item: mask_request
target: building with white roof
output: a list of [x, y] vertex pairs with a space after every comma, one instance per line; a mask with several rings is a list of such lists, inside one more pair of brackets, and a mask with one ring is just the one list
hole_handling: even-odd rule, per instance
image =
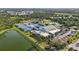
[[47, 26], [43, 26], [39, 28], [39, 30], [47, 32], [52, 34], [56, 34], [55, 33], [60, 31], [60, 29], [58, 29], [54, 26], [53, 25], [49, 25]]
[[11, 15], [16, 15], [16, 11], [7, 11], [7, 13], [9, 13]]
[[36, 24], [31, 22], [27, 22], [27, 23], [20, 24], [16, 24], [18, 28], [20, 28], [24, 30], [25, 31], [29, 31], [27, 30], [32, 31], [33, 34], [37, 34], [41, 36], [46, 37], [51, 36], [52, 37], [56, 35], [56, 33], [57, 33], [61, 30], [57, 28], [53, 25], [43, 26], [39, 24]]
[[32, 34], [39, 35], [45, 37], [47, 37], [51, 34], [41, 31], [34, 30], [30, 32], [34, 33]]
[[20, 11], [15, 13], [17, 13], [17, 15], [29, 15], [33, 13], [33, 11]]
[[60, 29], [57, 29], [49, 31], [49, 33], [54, 34], [55, 34], [55, 33], [60, 31]]

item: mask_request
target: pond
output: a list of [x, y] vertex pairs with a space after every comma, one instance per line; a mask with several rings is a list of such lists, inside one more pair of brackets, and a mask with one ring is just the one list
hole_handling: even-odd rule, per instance
[[[24, 39], [24, 37], [22, 36], [17, 32], [13, 30], [10, 30], [4, 33], [5, 34], [0, 35], [0, 51], [27, 51], [29, 49], [33, 50], [37, 50], [33, 48], [32, 44], [28, 39]], [[31, 49], [31, 48], [32, 48], [33, 49]]]

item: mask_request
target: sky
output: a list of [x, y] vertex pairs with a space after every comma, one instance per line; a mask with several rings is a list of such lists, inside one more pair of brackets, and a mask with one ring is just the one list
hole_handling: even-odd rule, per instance
[[0, 0], [0, 8], [79, 8], [79, 0]]

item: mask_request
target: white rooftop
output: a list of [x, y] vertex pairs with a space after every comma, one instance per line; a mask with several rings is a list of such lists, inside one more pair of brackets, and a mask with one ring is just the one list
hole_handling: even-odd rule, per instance
[[55, 33], [60, 31], [60, 29], [57, 29], [49, 31], [49, 33], [55, 34]]
[[32, 33], [41, 35], [42, 36], [46, 37], [50, 35], [50, 34], [45, 32], [34, 30], [30, 32], [32, 32]]
[[49, 36], [49, 34], [44, 32], [42, 32], [39, 34], [45, 37]]

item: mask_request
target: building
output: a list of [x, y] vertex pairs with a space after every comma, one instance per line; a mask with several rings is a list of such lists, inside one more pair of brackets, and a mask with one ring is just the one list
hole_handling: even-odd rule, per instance
[[33, 11], [20, 11], [15, 13], [18, 15], [29, 15], [33, 13]]
[[39, 36], [47, 37], [51, 36], [51, 38], [55, 36], [56, 36], [56, 34], [60, 32], [60, 29], [57, 28], [53, 25], [43, 26], [43, 25], [31, 22], [25, 22], [27, 23], [17, 24], [16, 25], [17, 27], [23, 29], [25, 31], [30, 31], [34, 34], [41, 35]]
[[37, 29], [41, 26], [40, 25], [32, 23], [24, 23], [24, 25], [32, 29], [39, 30]]
[[8, 14], [12, 15], [16, 15], [16, 11], [7, 11]]
[[25, 31], [28, 31], [32, 29], [22, 24], [16, 24], [17, 27]]
[[30, 32], [32, 32], [32, 34], [39, 35], [42, 37], [49, 37], [50, 35], [51, 34], [41, 31], [34, 30]]
[[34, 30], [39, 30], [40, 25], [28, 22], [29, 23], [17, 24], [16, 25], [17, 27], [23, 29], [25, 31], [31, 30], [29, 31]]
[[60, 28], [62, 25], [56, 22], [50, 22], [49, 25], [53, 25], [57, 28]]
[[54, 26], [53, 25], [49, 25], [47, 26], [43, 26], [39, 28], [39, 30], [50, 33], [50, 34], [54, 34], [60, 31], [60, 29], [58, 29]]

